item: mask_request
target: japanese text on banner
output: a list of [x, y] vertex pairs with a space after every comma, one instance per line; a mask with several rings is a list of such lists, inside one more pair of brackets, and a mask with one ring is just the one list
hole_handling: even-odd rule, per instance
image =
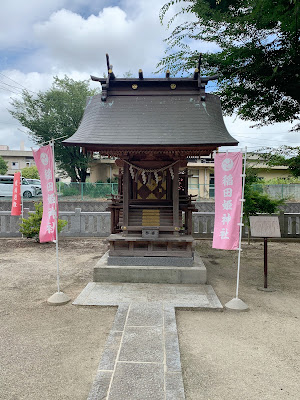
[[11, 215], [20, 216], [21, 214], [21, 174], [20, 172], [16, 172], [14, 175], [13, 190], [12, 198], [12, 202]]
[[213, 241], [213, 248], [229, 250], [237, 250], [239, 243], [239, 226], [241, 209], [242, 187], [242, 153], [217, 153], [215, 159], [215, 217]]
[[40, 175], [42, 192], [43, 200], [43, 215], [40, 230], [39, 236], [40, 242], [47, 242], [56, 240], [56, 232], [57, 214], [56, 210], [58, 209], [57, 204], [56, 188], [55, 181], [52, 149], [50, 144], [33, 152], [35, 161]]

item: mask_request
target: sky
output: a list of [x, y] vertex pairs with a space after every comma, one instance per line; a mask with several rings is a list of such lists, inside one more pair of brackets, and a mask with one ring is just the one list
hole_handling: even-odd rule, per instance
[[[169, 35], [166, 24], [161, 26], [158, 13], [167, 0], [27, 0], [1, 0], [0, 29], [0, 145], [8, 145], [10, 149], [19, 149], [22, 141], [28, 151], [34, 144], [20, 123], [13, 118], [8, 111], [12, 98], [21, 98], [20, 93], [25, 88], [34, 93], [47, 90], [53, 82], [53, 76], [63, 77], [67, 75], [75, 80], [89, 80], [91, 75], [102, 76], [107, 71], [105, 54], [108, 53], [116, 75], [122, 77], [128, 70], [137, 77], [139, 68], [143, 69], [144, 77], [154, 77], [157, 63], [164, 55], [166, 45], [163, 40]], [[258, 129], [251, 127], [252, 121], [243, 121], [235, 116], [225, 117], [225, 123], [230, 134], [240, 142], [239, 147], [244, 149], [246, 145], [250, 152], [265, 146], [277, 147], [283, 145], [300, 146], [299, 134], [290, 131], [292, 124], [288, 123], [276, 124]], [[211, 45], [194, 43], [193, 48], [199, 47], [199, 53], [212, 49]], [[172, 16], [178, 6], [174, 6], [167, 16]], [[91, 82], [91, 87], [98, 87], [99, 83]]]

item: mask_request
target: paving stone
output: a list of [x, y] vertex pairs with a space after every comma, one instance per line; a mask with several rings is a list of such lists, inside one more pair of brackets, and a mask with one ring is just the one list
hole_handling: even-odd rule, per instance
[[136, 292], [138, 293], [130, 293], [124, 294], [118, 297], [117, 300], [117, 301], [121, 302], [136, 303], [143, 303], [147, 302], [147, 294]]
[[125, 330], [122, 344], [119, 357], [119, 361], [146, 362], [163, 362], [164, 358], [163, 349], [163, 332], [162, 327], [126, 327]]
[[116, 359], [120, 345], [122, 334], [122, 332], [116, 331], [111, 331], [106, 342], [106, 343], [101, 359], [98, 369], [101, 370], [113, 370], [115, 365]]
[[167, 305], [165, 305], [164, 308], [164, 326], [165, 332], [177, 332], [176, 318], [175, 309], [174, 307]]
[[187, 294], [192, 295], [190, 294], [197, 295], [206, 295], [206, 293], [205, 286], [208, 286], [206, 285], [175, 285], [176, 287], [175, 286], [176, 295], [182, 295]]
[[130, 363], [118, 363], [116, 369], [114, 377], [109, 395], [108, 400], [165, 400], [164, 389], [164, 369], [163, 364], [156, 364], [148, 363], [150, 364]]
[[182, 376], [181, 372], [178, 372], [174, 373], [166, 373], [165, 376], [166, 396], [166, 400], [185, 400], [184, 388], [183, 383]]
[[180, 353], [179, 348], [178, 337], [177, 332], [165, 332], [165, 344], [166, 364], [167, 372], [181, 372], [181, 368]]
[[118, 308], [114, 321], [113, 325], [112, 330], [119, 331], [123, 331], [124, 329], [125, 324], [129, 308], [129, 304], [127, 303], [121, 303]]
[[211, 308], [219, 309], [223, 309], [223, 307], [218, 298], [212, 286], [206, 284], [205, 289], [209, 303]]
[[163, 308], [162, 303], [154, 303], [156, 302], [150, 303], [146, 302], [144, 303], [135, 303], [131, 304], [130, 308], [127, 322], [127, 326], [163, 326]]
[[107, 396], [108, 391], [112, 375], [112, 371], [98, 371], [97, 375], [94, 381], [88, 397], [87, 400], [105, 400]]
[[95, 287], [94, 291], [100, 295], [103, 294], [118, 294], [122, 292], [122, 285], [121, 285], [118, 283], [103, 283], [101, 284], [97, 283]]
[[95, 282], [91, 282], [87, 284], [87, 285], [82, 291], [72, 304], [75, 305], [84, 305], [86, 300], [91, 293], [94, 288], [95, 288], [96, 284]]

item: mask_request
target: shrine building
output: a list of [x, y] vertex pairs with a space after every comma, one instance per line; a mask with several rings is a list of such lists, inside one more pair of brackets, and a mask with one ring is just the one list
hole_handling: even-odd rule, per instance
[[225, 126], [219, 97], [205, 92], [205, 87], [209, 80], [217, 77], [201, 77], [197, 68], [191, 78], [173, 78], [167, 70], [165, 78], [145, 78], [141, 69], [137, 78], [116, 78], [112, 70], [107, 56], [108, 66], [108, 78], [90, 77], [94, 81], [98, 81], [102, 87], [102, 93], [88, 98], [82, 121], [74, 135], [64, 141], [65, 145], [82, 147], [86, 152], [97, 152], [101, 155], [116, 158], [116, 164], [119, 169], [118, 178], [118, 195], [113, 196], [109, 209], [111, 213], [111, 233], [108, 238], [109, 246], [109, 253], [106, 261], [108, 265], [150, 265], [157, 266], [177, 264], [192, 267], [194, 260], [194, 253], [192, 231], [192, 213], [196, 211], [192, 196], [188, 194], [188, 180], [187, 163], [189, 159], [195, 159], [211, 155], [219, 146], [235, 146], [239, 143], [229, 134]]

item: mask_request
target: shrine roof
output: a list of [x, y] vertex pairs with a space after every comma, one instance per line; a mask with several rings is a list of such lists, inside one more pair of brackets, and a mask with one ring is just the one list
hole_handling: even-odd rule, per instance
[[[136, 146], [167, 146], [212, 145], [213, 147], [237, 145], [238, 141], [229, 134], [223, 120], [220, 100], [218, 96], [206, 93], [201, 95], [195, 85], [188, 87], [190, 80], [181, 81], [177, 79], [177, 90], [170, 90], [170, 82], [167, 88], [164, 84], [161, 90], [149, 92], [145, 86], [147, 82], [143, 82], [145, 90], [133, 90], [125, 89], [115, 90], [111, 86], [109, 95], [103, 100], [103, 93], [88, 98], [84, 114], [80, 125], [74, 135], [62, 142], [67, 145], [75, 145], [95, 149], [103, 145]], [[182, 81], [184, 85], [180, 91], [180, 85]], [[126, 79], [121, 80], [126, 84]]]

